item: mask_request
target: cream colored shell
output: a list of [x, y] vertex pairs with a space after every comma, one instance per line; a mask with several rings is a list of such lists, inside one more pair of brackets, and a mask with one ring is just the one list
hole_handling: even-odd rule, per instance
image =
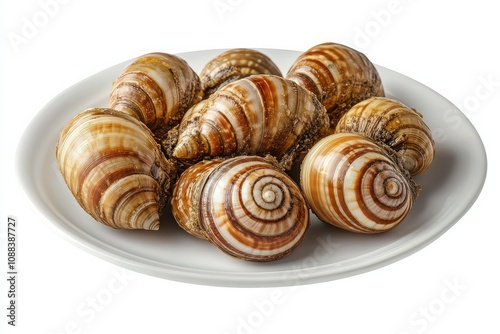
[[291, 81], [277, 76], [267, 75], [254, 75], [231, 83], [218, 90], [207, 99], [194, 107], [195, 111], [188, 111], [188, 116], [181, 121], [178, 140], [173, 153], [173, 157], [186, 161], [197, 161], [203, 158], [239, 155], [264, 155], [269, 154], [275, 156], [285, 168], [290, 168], [298, 155], [305, 151], [318, 139], [323, 136], [329, 125], [327, 116], [324, 108], [313, 94]]
[[252, 261], [269, 261], [276, 260], [288, 254], [301, 243], [309, 226], [309, 209], [297, 184], [286, 174], [279, 169], [272, 160], [254, 156], [238, 156], [224, 160], [213, 160], [200, 162], [188, 168], [181, 176], [175, 187], [172, 198], [172, 210], [179, 225], [194, 236], [207, 239], [225, 253], [237, 258]]
[[370, 139], [355, 133], [340, 133], [328, 136], [316, 143], [303, 160], [301, 167], [300, 180], [301, 188], [312, 210], [322, 221], [353, 232], [364, 233], [378, 233], [390, 230], [400, 224], [409, 213], [417, 196], [419, 188], [410, 178], [408, 174], [394, 161], [390, 151], [386, 150]]
[[126, 114], [109, 109], [93, 108], [80, 113], [69, 122], [60, 133], [56, 148], [56, 159], [66, 184], [82, 208], [98, 221], [113, 228], [158, 230], [160, 222], [160, 215], [164, 207], [176, 174], [174, 165], [164, 157], [150, 130], [141, 122]]

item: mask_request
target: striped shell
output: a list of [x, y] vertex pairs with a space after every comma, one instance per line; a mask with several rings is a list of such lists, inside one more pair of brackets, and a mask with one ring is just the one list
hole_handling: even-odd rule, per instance
[[60, 134], [56, 148], [56, 159], [66, 184], [82, 208], [96, 220], [113, 228], [157, 230], [159, 228], [160, 214], [165, 204], [175, 177], [175, 168], [163, 155], [151, 132], [145, 125], [129, 115], [109, 109], [93, 108], [81, 113], [68, 122]]
[[212, 157], [238, 155], [264, 155], [269, 154], [275, 156], [286, 169], [290, 168], [297, 156], [310, 147], [328, 128], [328, 118], [324, 108], [313, 94], [289, 80], [277, 76], [261, 75], [248, 77], [228, 84], [213, 94], [200, 105], [195, 106], [196, 112], [189, 112], [190, 118], [184, 118], [180, 125], [178, 141], [173, 152], [175, 158], [191, 161], [200, 160], [205, 157]]
[[381, 79], [375, 67], [363, 53], [346, 46], [335, 43], [323, 43], [311, 48], [299, 56], [288, 71], [286, 77], [313, 92], [327, 109], [332, 129], [340, 117], [355, 104], [372, 96], [384, 96], [384, 91]]
[[201, 85], [198, 76], [191, 68], [186, 61], [175, 55], [163, 53], [150, 53], [139, 57], [127, 66], [113, 83], [111, 91], [109, 104], [110, 108], [124, 112], [133, 116], [147, 125], [157, 137], [163, 138], [169, 129], [178, 124], [186, 111], [194, 104], [202, 99]]
[[298, 186], [270, 160], [255, 156], [239, 156], [224, 160], [215, 160], [200, 162], [185, 170], [177, 183], [172, 196], [172, 210], [179, 225], [193, 235], [207, 239], [225, 253], [237, 258], [252, 261], [269, 261], [276, 260], [288, 254], [301, 243], [309, 226], [309, 210]]
[[207, 63], [200, 73], [200, 78], [202, 89], [204, 93], [204, 97], [207, 98], [218, 89], [229, 83], [251, 75], [267, 74], [272, 75], [283, 76], [280, 70], [277, 66], [268, 56], [261, 52], [256, 50], [244, 48], [237, 48], [228, 50], [218, 55]]
[[350, 109], [339, 121], [335, 128], [335, 132], [357, 132], [389, 146], [402, 157], [403, 165], [412, 175], [416, 175], [426, 170], [431, 163], [435, 152], [434, 141], [430, 130], [424, 121], [423, 116], [416, 111], [395, 100], [381, 97], [373, 97], [357, 104]]
[[322, 139], [308, 152], [301, 165], [300, 182], [304, 195], [313, 211], [322, 221], [353, 232], [366, 233], [377, 233], [389, 230], [397, 226], [409, 213], [418, 194], [419, 187], [413, 183], [409, 176], [393, 159], [390, 152], [370, 139], [355, 133], [340, 133], [331, 135]]
[[201, 227], [199, 223], [199, 203], [202, 190], [207, 178], [212, 170], [222, 163], [222, 159], [214, 159], [212, 160], [206, 160], [196, 163], [185, 170], [181, 175], [179, 180], [175, 185], [171, 201], [172, 213], [179, 226], [192, 235], [201, 239], [208, 239], [206, 233]]

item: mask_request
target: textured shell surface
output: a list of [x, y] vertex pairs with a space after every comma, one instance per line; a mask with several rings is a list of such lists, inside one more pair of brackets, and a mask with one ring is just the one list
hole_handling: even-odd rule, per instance
[[435, 146], [431, 131], [425, 122], [422, 115], [415, 110], [408, 107], [402, 103], [396, 100], [383, 97], [373, 97], [357, 104], [350, 109], [339, 121], [335, 129], [335, 133], [344, 132], [357, 132], [389, 146], [401, 156], [403, 162], [403, 166], [413, 175], [420, 174], [428, 168], [433, 160], [435, 153]]
[[114, 81], [111, 90], [109, 104], [110, 108], [124, 112], [133, 116], [147, 125], [159, 138], [163, 138], [169, 129], [178, 124], [187, 110], [202, 99], [201, 83], [197, 74], [186, 61], [178, 56], [165, 53], [157, 52], [143, 55], [131, 62]]
[[223, 52], [208, 62], [200, 72], [200, 78], [202, 89], [204, 93], [204, 97], [207, 98], [213, 93], [225, 85], [236, 80], [253, 75], [265, 74], [283, 76], [277, 65], [265, 54], [257, 50], [245, 48], [235, 48]]
[[[212, 243], [227, 254], [240, 259], [252, 261], [269, 261], [276, 260], [288, 254], [299, 245], [303, 239], [310, 224], [308, 207], [297, 184], [271, 160], [255, 156], [238, 156], [233, 158], [200, 162], [188, 168], [180, 177], [173, 194], [172, 211], [183, 210], [192, 216], [186, 219], [198, 219], [199, 229], [203, 231], [204, 236]], [[177, 204], [194, 205], [191, 209], [182, 208]], [[182, 213], [173, 215], [178, 219], [188, 216]], [[184, 222], [177, 221], [181, 227], [186, 226]], [[191, 198], [176, 199], [187, 195]]]
[[327, 110], [333, 128], [340, 116], [355, 104], [373, 96], [384, 96], [384, 91], [381, 79], [375, 67], [364, 54], [352, 48], [341, 44], [328, 42], [314, 46], [300, 55], [292, 65], [286, 75], [287, 78], [296, 82], [307, 89], [316, 94]]
[[201, 239], [208, 239], [206, 233], [201, 227], [199, 223], [199, 204], [201, 191], [206, 181], [212, 170], [220, 164], [223, 160], [217, 159], [205, 160], [191, 166], [184, 171], [181, 175], [173, 190], [171, 201], [172, 213], [179, 226], [192, 235]]
[[195, 116], [182, 119], [178, 140], [172, 155], [180, 159], [196, 161], [206, 157], [212, 157], [237, 155], [273, 155], [288, 169], [299, 154], [307, 149], [326, 132], [329, 126], [328, 117], [324, 108], [313, 94], [289, 80], [274, 75], [256, 75], [232, 82], [211, 95], [209, 99], [202, 101], [202, 105], [196, 106], [196, 111], [190, 114]]
[[93, 108], [83, 111], [68, 122], [60, 134], [56, 148], [56, 159], [66, 184], [82, 208], [96, 220], [113, 228], [155, 230], [159, 228], [160, 215], [175, 179], [175, 166], [164, 157], [150, 130], [141, 122], [124, 113], [105, 108]]
[[349, 231], [363, 233], [378, 233], [390, 230], [402, 222], [410, 211], [418, 194], [419, 188], [411, 179], [408, 173], [393, 160], [391, 153], [367, 137], [354, 133], [340, 133], [331, 135], [322, 139], [308, 152], [301, 165], [300, 181], [301, 187], [312, 211], [317, 215], [320, 220]]

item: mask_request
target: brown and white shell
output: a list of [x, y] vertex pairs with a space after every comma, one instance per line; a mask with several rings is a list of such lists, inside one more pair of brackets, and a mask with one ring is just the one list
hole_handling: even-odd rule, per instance
[[171, 200], [172, 213], [179, 226], [192, 235], [201, 239], [209, 239], [205, 231], [201, 226], [199, 220], [199, 209], [200, 197], [207, 178], [209, 177], [212, 170], [222, 163], [223, 159], [214, 159], [201, 161], [184, 170], [174, 188]]
[[265, 54], [257, 50], [245, 48], [235, 48], [223, 52], [208, 62], [204, 67], [200, 73], [201, 86], [204, 93], [204, 98], [208, 98], [213, 93], [227, 84], [236, 80], [253, 75], [265, 74], [283, 76], [277, 65]]
[[399, 166], [394, 153], [368, 138], [356, 133], [338, 133], [325, 137], [315, 144], [305, 157], [301, 165], [300, 182], [302, 191], [312, 210], [321, 221], [349, 231], [370, 234], [383, 232], [394, 228], [403, 221], [410, 211], [417, 196], [420, 188], [412, 180], [408, 172]]
[[384, 144], [389, 146], [401, 156], [403, 167], [409, 171], [412, 176], [419, 174], [428, 168], [433, 160], [435, 152], [434, 142], [431, 131], [424, 121], [423, 116], [414, 109], [408, 107], [399, 101], [392, 99], [381, 97], [373, 97], [357, 104], [350, 109], [339, 121], [335, 129], [335, 133], [344, 132], [354, 132], [362, 134]]
[[158, 230], [160, 221], [160, 215], [175, 181], [175, 166], [164, 157], [150, 130], [141, 122], [129, 115], [109, 109], [99, 108], [91, 108], [79, 114], [66, 124], [58, 139], [56, 149], [56, 159], [63, 177], [69, 189], [82, 208], [96, 220], [113, 228]]
[[174, 216], [180, 226], [194, 236], [208, 240], [225, 253], [240, 259], [252, 261], [269, 261], [276, 260], [290, 253], [302, 242], [310, 223], [308, 207], [297, 184], [276, 165], [275, 161], [257, 156], [238, 156], [233, 158], [203, 161], [191, 166], [182, 173], [174, 189], [171, 202]]
[[254, 75], [231, 83], [220, 89], [198, 105], [181, 121], [178, 140], [173, 151], [173, 157], [186, 161], [198, 161], [204, 158], [238, 155], [257, 155], [264, 156], [269, 154], [277, 158], [285, 168], [289, 169], [297, 157], [313, 145], [315, 141], [324, 136], [329, 127], [328, 117], [324, 108], [314, 95], [290, 80], [271, 75]]
[[126, 66], [122, 72], [112, 85], [109, 104], [110, 108], [129, 114], [146, 124], [159, 139], [163, 138], [170, 129], [179, 123], [186, 111], [193, 105], [202, 99], [201, 83], [197, 74], [185, 60], [175, 55], [157, 52], [142, 55]]
[[300, 55], [292, 65], [285, 77], [296, 82], [315, 94], [328, 111], [332, 129], [340, 117], [355, 104], [373, 96], [384, 96], [384, 91], [381, 79], [376, 68], [364, 54], [352, 48], [341, 44], [328, 42], [314, 46]]

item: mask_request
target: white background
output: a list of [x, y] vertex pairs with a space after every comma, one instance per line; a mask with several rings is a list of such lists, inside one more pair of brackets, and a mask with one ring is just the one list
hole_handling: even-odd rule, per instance
[[[489, 0], [461, 1], [400, 0], [352, 1], [261, 1], [237, 0], [157, 1], [5, 0], [0, 2], [0, 26], [1, 200], [0, 204], [3, 238], [8, 214], [18, 218], [19, 261], [17, 327], [7, 326], [7, 290], [5, 272], [0, 274], [0, 324], [11, 333], [342, 333], [498, 333], [500, 328], [498, 319], [500, 294], [498, 204], [494, 186], [498, 186], [498, 151], [493, 144], [498, 132], [500, 92], [500, 57], [498, 12]], [[151, 51], [179, 52], [218, 48], [253, 47], [303, 50], [325, 41], [339, 42], [360, 49], [375, 63], [405, 74], [432, 88], [461, 108], [481, 135], [488, 154], [488, 177], [482, 193], [470, 211], [450, 230], [426, 248], [391, 265], [354, 277], [296, 288], [262, 288], [248, 289], [209, 287], [170, 281], [124, 270], [86, 253], [55, 234], [45, 221], [35, 214], [19, 186], [14, 168], [16, 144], [28, 123], [42, 107], [65, 88], [112, 65]], [[488, 96], [475, 97], [485, 78], [493, 82]], [[93, 310], [90, 305], [97, 296], [112, 296]], [[6, 262], [6, 246], [1, 244], [1, 259]], [[35, 30], [26, 28], [29, 23], [38, 25]]]

